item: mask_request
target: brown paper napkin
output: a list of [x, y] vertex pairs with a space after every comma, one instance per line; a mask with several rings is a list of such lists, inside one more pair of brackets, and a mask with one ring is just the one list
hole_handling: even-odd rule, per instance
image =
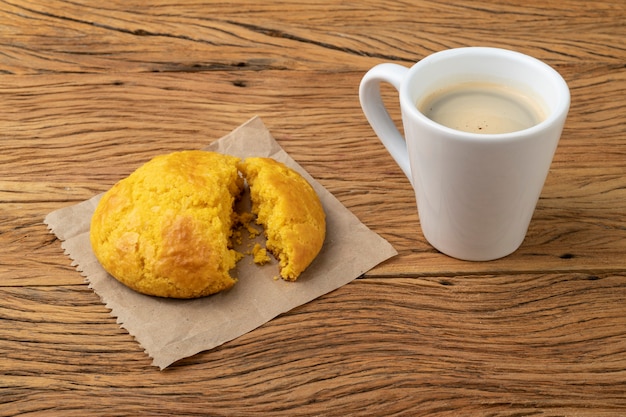
[[[66, 253], [109, 309], [120, 325], [129, 331], [153, 359], [153, 364], [163, 369], [178, 360], [215, 347], [257, 328], [277, 316], [346, 284], [383, 261], [397, 254], [390, 244], [363, 224], [328, 191], [316, 181], [285, 152], [273, 138], [260, 119], [255, 117], [205, 149], [233, 155], [244, 158], [250, 156], [268, 156], [285, 163], [298, 171], [312, 184], [319, 195], [327, 215], [327, 236], [322, 250], [316, 259], [295, 283], [277, 279], [278, 269], [276, 262], [262, 266], [255, 265], [249, 256], [241, 260], [231, 273], [239, 282], [228, 291], [200, 299], [190, 300], [165, 299], [143, 295], [127, 288], [104, 271], [93, 254], [89, 241], [90, 219], [101, 195], [73, 206], [60, 209], [49, 214], [44, 221], [55, 235], [59, 238]], [[246, 247], [236, 249], [245, 253]], [[248, 248], [252, 243], [243, 242]]]

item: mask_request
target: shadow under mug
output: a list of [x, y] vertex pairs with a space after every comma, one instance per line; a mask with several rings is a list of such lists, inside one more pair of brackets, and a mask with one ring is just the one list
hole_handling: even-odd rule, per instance
[[[378, 137], [409, 179], [415, 191], [421, 228], [426, 240], [440, 252], [462, 260], [483, 261], [501, 258], [517, 250], [523, 241], [547, 176], [569, 110], [570, 94], [566, 82], [553, 68], [535, 58], [516, 52], [497, 48], [469, 47], [441, 51], [424, 58], [410, 68], [390, 63], [379, 64], [368, 71], [361, 81], [359, 95], [363, 112]], [[539, 123], [526, 129], [508, 133], [485, 134], [460, 131], [436, 123], [420, 112], [416, 104], [437, 89], [456, 83], [472, 81], [502, 83], [520, 88], [539, 98], [546, 111], [546, 117]], [[405, 136], [398, 131], [381, 98], [380, 87], [381, 82], [390, 83], [398, 92]]]

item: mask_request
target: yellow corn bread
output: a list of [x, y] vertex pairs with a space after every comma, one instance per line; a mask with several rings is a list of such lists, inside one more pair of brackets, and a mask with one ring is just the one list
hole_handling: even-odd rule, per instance
[[238, 158], [207, 151], [183, 151], [155, 157], [126, 178], [120, 181], [105, 193], [95, 211], [91, 222], [90, 239], [96, 257], [105, 270], [125, 285], [141, 293], [162, 297], [193, 298], [213, 294], [231, 287], [237, 282], [228, 274], [242, 255], [232, 249], [230, 240], [235, 216], [233, 209], [234, 202], [243, 190], [243, 181], [237, 169]]
[[257, 215], [257, 222], [264, 226], [267, 242], [266, 246], [279, 260], [281, 278], [294, 282], [316, 257], [323, 245], [326, 229], [325, 214], [318, 196], [309, 183], [297, 172], [281, 163], [269, 158], [253, 157], [237, 164], [249, 184], [253, 213]]

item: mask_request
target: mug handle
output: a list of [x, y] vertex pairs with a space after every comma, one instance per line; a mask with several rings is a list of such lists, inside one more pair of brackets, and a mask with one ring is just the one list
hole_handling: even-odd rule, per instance
[[396, 127], [383, 103], [380, 92], [380, 83], [385, 82], [390, 83], [399, 93], [402, 82], [408, 72], [408, 68], [397, 64], [389, 63], [384, 63], [375, 66], [368, 71], [361, 80], [359, 91], [359, 98], [362, 109], [367, 119], [377, 136], [400, 167], [412, 184], [412, 178], [406, 142], [403, 136]]

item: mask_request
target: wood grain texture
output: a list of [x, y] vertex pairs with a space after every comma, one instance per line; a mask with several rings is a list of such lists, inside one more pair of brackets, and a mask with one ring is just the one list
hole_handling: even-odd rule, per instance
[[[387, 416], [626, 416], [626, 130], [623, 102], [626, 95], [626, 4], [622, 1], [387, 1], [151, 1], [51, 1], [9, 0], [0, 2], [0, 356], [0, 416], [168, 415]], [[281, 145], [364, 223], [390, 241], [400, 253], [352, 283], [296, 309], [223, 346], [188, 358], [161, 373], [87, 286], [42, 220], [51, 211], [86, 199], [106, 189], [156, 154], [204, 147], [255, 115], [259, 115]], [[423, 240], [411, 185], [371, 131], [359, 107], [357, 88], [365, 71], [379, 62], [410, 64], [437, 50], [472, 45], [506, 47], [533, 55], [555, 67], [570, 85], [573, 106], [524, 245], [510, 257], [487, 263], [461, 262], [439, 254]], [[395, 90], [385, 85], [383, 95], [393, 118], [401, 125]]]
[[1, 296], [21, 309], [2, 310], [2, 317], [16, 325], [3, 328], [1, 369], [6, 387], [2, 397], [8, 411], [80, 415], [88, 401], [90, 413], [98, 414], [113, 410], [133, 414], [159, 414], [166, 410], [184, 410], [186, 415], [254, 415], [259, 413], [282, 415], [344, 415], [346, 408], [354, 415], [457, 415], [459, 409], [469, 414], [532, 415], [539, 403], [547, 415], [610, 415], [626, 405], [623, 357], [626, 347], [626, 319], [621, 308], [626, 300], [626, 282], [623, 275], [546, 274], [540, 275], [458, 277], [441, 279], [360, 280], [295, 310], [222, 347], [182, 361], [161, 373], [154, 371], [140, 351], [106, 314], [93, 293], [82, 287], [37, 287], [28, 294], [16, 289], [3, 288]]
[[189, 72], [231, 69], [249, 65], [257, 69], [335, 69], [369, 68], [372, 59], [411, 62], [437, 50], [467, 45], [506, 46], [552, 61], [600, 61], [623, 65], [623, 24], [624, 4], [614, 1], [596, 1], [583, 4], [576, 0], [561, 1], [557, 4], [536, 2], [450, 1], [398, 1], [381, 4], [373, 0], [354, 2], [247, 1], [227, 2], [154, 2], [113, 0], [102, 8], [89, 2], [8, 0], [1, 4], [1, 25], [8, 36], [4, 46], [2, 72], [14, 74], [60, 72], [178, 71]]

